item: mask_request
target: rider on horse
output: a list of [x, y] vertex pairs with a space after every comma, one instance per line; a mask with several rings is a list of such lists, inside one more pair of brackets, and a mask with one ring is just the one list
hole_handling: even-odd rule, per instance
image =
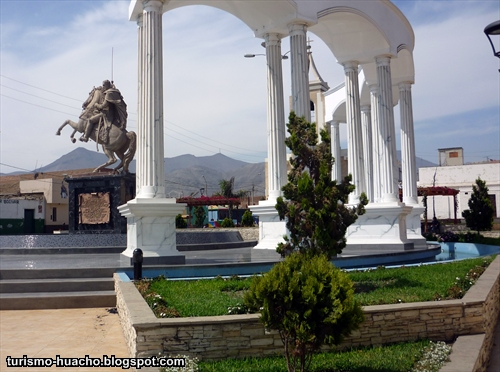
[[[93, 130], [95, 124], [99, 123], [102, 119], [104, 122], [106, 130], [113, 124], [124, 130], [126, 129], [127, 118], [126, 105], [120, 92], [109, 80], [104, 80], [102, 88], [96, 88], [98, 89], [102, 89], [104, 96], [103, 102], [98, 102], [92, 107], [84, 107], [84, 110], [89, 109], [95, 109], [97, 113], [88, 119], [86, 129], [84, 134], [80, 139], [80, 141], [87, 142]], [[96, 134], [96, 141], [98, 137]]]

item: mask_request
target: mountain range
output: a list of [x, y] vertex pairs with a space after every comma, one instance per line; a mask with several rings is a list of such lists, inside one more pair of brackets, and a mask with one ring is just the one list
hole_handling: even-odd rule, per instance
[[[203, 187], [205, 195], [212, 195], [220, 190], [219, 185], [220, 180], [228, 180], [233, 176], [235, 180], [234, 191], [244, 190], [252, 193], [249, 195], [260, 196], [265, 195], [265, 163], [248, 163], [231, 158], [219, 153], [209, 156], [199, 157], [187, 154], [165, 159], [164, 164], [166, 194], [171, 197], [195, 195], [199, 196]], [[101, 152], [92, 151], [80, 147], [60, 157], [52, 163], [35, 170], [39, 173], [44, 173], [97, 167], [107, 161], [107, 157]], [[437, 166], [436, 164], [417, 157], [417, 168]], [[130, 163], [130, 170], [133, 174], [136, 169], [136, 159]], [[23, 172], [15, 172], [8, 175], [21, 174]], [[400, 159], [400, 150], [396, 155]]]
[[[228, 180], [233, 176], [235, 179], [234, 190], [254, 191], [256, 197], [265, 194], [264, 162], [260, 163], [248, 163], [231, 158], [219, 153], [209, 156], [198, 157], [188, 154], [170, 158], [165, 158], [164, 165], [166, 194], [172, 197], [195, 195], [199, 196], [201, 188], [208, 189], [208, 196], [220, 191], [219, 181], [223, 179]], [[47, 165], [36, 170], [36, 172], [41, 173], [88, 168], [94, 168], [107, 162], [107, 157], [101, 152], [92, 151], [79, 147]], [[131, 162], [129, 169], [132, 174], [136, 171], [136, 159]], [[109, 167], [113, 168], [116, 164]]]

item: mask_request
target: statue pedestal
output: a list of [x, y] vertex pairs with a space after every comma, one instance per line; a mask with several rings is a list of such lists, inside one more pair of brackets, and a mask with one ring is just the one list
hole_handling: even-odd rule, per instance
[[276, 260], [281, 258], [280, 254], [277, 253], [276, 250], [278, 243], [284, 242], [283, 236], [287, 235], [286, 222], [280, 220], [278, 213], [275, 207], [277, 201], [260, 201], [259, 205], [249, 206], [249, 208], [253, 214], [259, 217], [259, 243], [254, 247], [252, 249], [251, 253], [252, 261], [257, 260], [261, 261], [268, 260]]
[[427, 249], [427, 243], [425, 239], [422, 235], [421, 226], [421, 216], [425, 209], [425, 208], [417, 204], [409, 204], [412, 208], [411, 212], [406, 216], [407, 236], [408, 240], [414, 243], [414, 249]]
[[143, 265], [149, 265], [180, 264], [185, 264], [185, 256], [181, 254], [176, 247], [176, 240], [175, 217], [185, 211], [186, 204], [178, 204], [175, 199], [159, 198], [137, 198], [123, 205], [118, 208], [122, 216], [127, 217], [127, 248], [121, 255], [122, 262], [128, 265], [133, 265], [133, 252], [136, 248], [140, 248], [143, 252]]
[[366, 213], [358, 217], [355, 223], [348, 227], [346, 236], [347, 240], [347, 245], [342, 254], [360, 254], [367, 251], [371, 254], [386, 252], [412, 250], [414, 246], [407, 238], [406, 221], [406, 217], [413, 208], [402, 203], [378, 203], [376, 204], [369, 204], [365, 207]]
[[134, 198], [136, 186], [136, 179], [135, 174], [114, 174], [110, 173], [94, 173], [86, 175], [77, 176], [66, 179], [69, 189], [68, 215], [69, 225], [69, 234], [101, 234], [105, 233], [124, 234], [127, 232], [127, 220], [121, 216], [118, 210], [119, 206]]

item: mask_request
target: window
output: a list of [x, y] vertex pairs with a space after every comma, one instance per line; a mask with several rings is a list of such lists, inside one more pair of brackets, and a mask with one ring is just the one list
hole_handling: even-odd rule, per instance
[[57, 221], [57, 208], [55, 207], [53, 207], [52, 212], [52, 221]]
[[454, 151], [456, 152], [450, 152], [449, 155], [450, 158], [458, 158], [459, 156], [458, 152]]

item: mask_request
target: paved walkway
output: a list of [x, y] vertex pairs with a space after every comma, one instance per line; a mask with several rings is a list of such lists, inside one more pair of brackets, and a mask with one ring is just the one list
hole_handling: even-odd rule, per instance
[[30, 372], [59, 371], [84, 372], [113, 371], [123, 371], [123, 368], [88, 368], [78, 367], [58, 368], [54, 365], [49, 368], [39, 368], [7, 367], [6, 357], [21, 358], [25, 355], [29, 358], [54, 358], [58, 355], [63, 358], [89, 357], [102, 359], [104, 355], [120, 358], [128, 358], [128, 352], [117, 313], [113, 309], [97, 308], [86, 309], [27, 310], [6, 310], [0, 311], [0, 371], [11, 372], [26, 371]]
[[[92, 358], [102, 358], [104, 354], [109, 357], [113, 355], [118, 358], [128, 358], [128, 352], [117, 314], [112, 309], [96, 308], [92, 309], [25, 310], [0, 311], [0, 371], [11, 372], [27, 371], [31, 372], [58, 371], [86, 372], [113, 371], [123, 371], [123, 368], [77, 368], [73, 367], [63, 368], [39, 368], [7, 367], [6, 356], [21, 358], [25, 355], [29, 358], [54, 358], [58, 355], [67, 358], [83, 357], [87, 355]], [[497, 324], [495, 342], [487, 372], [500, 372], [500, 318]], [[468, 352], [473, 353], [475, 348], [466, 347], [460, 354], [459, 358], [467, 358]], [[158, 371], [152, 368], [142, 368], [140, 372]], [[464, 366], [471, 363], [462, 363]]]

